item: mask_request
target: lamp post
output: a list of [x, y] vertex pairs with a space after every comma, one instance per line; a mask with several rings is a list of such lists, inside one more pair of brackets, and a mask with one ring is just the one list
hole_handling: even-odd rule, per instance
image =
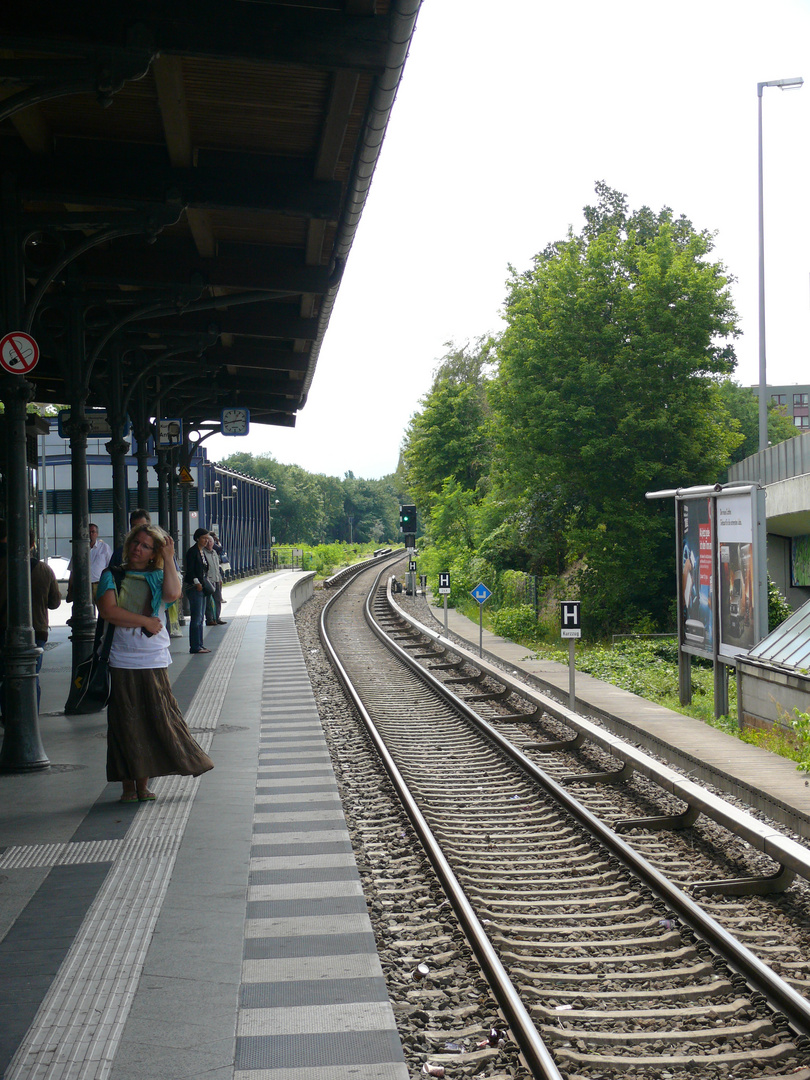
[[803, 84], [803, 78], [769, 80], [757, 84], [758, 102], [758, 199], [759, 283], [759, 452], [768, 448], [767, 425], [767, 389], [766, 366], [765, 323], [764, 254], [763, 160], [762, 121], [762, 96], [764, 87], [778, 87], [783, 90], [800, 88]]
[[[273, 550], [274, 540], [272, 526], [272, 516], [275, 511], [277, 511], [280, 501], [280, 499], [270, 500], [269, 511], [269, 532], [270, 554], [270, 567], [272, 571], [274, 569], [273, 562]], [[275, 491], [275, 486], [271, 486], [271, 491]]]

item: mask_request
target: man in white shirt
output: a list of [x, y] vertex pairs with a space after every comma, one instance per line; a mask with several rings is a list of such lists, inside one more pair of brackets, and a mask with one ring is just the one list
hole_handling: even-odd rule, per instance
[[[90, 545], [90, 565], [93, 601], [95, 601], [98, 582], [103, 571], [107, 568], [113, 551], [106, 542], [99, 539], [99, 531], [97, 525], [91, 523], [89, 527]], [[69, 576], [66, 599], [68, 603], [72, 601], [72, 587], [73, 577], [71, 572]], [[71, 559], [67, 570], [72, 571], [73, 559]]]

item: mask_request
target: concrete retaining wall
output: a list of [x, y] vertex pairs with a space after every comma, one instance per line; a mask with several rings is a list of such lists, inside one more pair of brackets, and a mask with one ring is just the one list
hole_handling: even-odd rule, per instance
[[738, 662], [738, 716], [740, 725], [768, 730], [774, 727], [790, 730], [791, 722], [794, 718], [794, 709], [804, 712], [810, 711], [810, 675], [789, 672], [752, 663], [740, 658]]
[[315, 572], [310, 572], [302, 573], [293, 586], [290, 594], [292, 609], [294, 613], [308, 600], [314, 595], [314, 586]]

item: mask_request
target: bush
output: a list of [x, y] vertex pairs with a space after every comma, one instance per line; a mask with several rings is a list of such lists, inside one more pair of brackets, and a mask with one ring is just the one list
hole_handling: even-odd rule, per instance
[[530, 605], [523, 604], [516, 607], [503, 608], [495, 612], [492, 617], [492, 630], [498, 635], [514, 641], [531, 642], [536, 641], [541, 634], [534, 610]]
[[768, 590], [768, 628], [769, 632], [773, 630], [782, 622], [792, 614], [792, 609], [789, 603], [773, 581], [769, 577], [767, 586]]

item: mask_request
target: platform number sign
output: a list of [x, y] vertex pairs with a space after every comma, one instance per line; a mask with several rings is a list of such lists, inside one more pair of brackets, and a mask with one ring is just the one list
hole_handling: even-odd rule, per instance
[[439, 587], [438, 589], [439, 595], [448, 595], [451, 593], [450, 580], [450, 576], [449, 572], [439, 572]]
[[562, 639], [581, 638], [581, 620], [580, 615], [581, 601], [561, 601], [561, 635]]

